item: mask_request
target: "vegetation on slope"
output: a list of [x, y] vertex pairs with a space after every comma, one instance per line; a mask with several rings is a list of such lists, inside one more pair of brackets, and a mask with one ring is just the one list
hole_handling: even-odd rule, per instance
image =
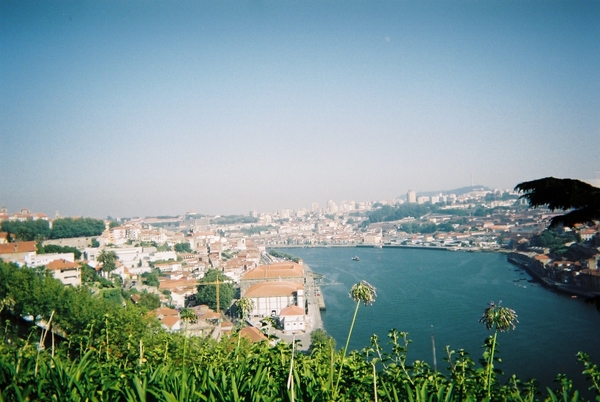
[[1, 231], [7, 232], [14, 236], [17, 240], [26, 241], [80, 237], [99, 236], [105, 229], [105, 224], [103, 220], [90, 218], [60, 218], [53, 220], [51, 229], [49, 222], [41, 219], [36, 220], [18, 221], [3, 221], [1, 224]]
[[[479, 365], [463, 350], [447, 351], [448, 375], [436, 371], [420, 360], [408, 365], [405, 355], [410, 342], [406, 333], [393, 330], [389, 332], [387, 345], [382, 345], [376, 336], [372, 337], [370, 346], [358, 351], [336, 351], [330, 338], [320, 333], [309, 353], [297, 353], [295, 346], [282, 342], [273, 347], [264, 342], [252, 345], [237, 333], [218, 341], [191, 337], [186, 339], [182, 334], [164, 332], [154, 318], [146, 318], [145, 310], [128, 303], [124, 306], [91, 295], [86, 287], [65, 287], [42, 270], [19, 267], [0, 261], [0, 308], [5, 319], [0, 329], [5, 340], [0, 346], [0, 400], [193, 401], [366, 401], [370, 400], [387, 401], [414, 400], [423, 401], [469, 401], [494, 400], [533, 401], [538, 399], [535, 382], [523, 382], [513, 376], [503, 385], [498, 380], [498, 347], [493, 334], [486, 340], [483, 358]], [[51, 327], [66, 336], [63, 341], [32, 326], [29, 333], [20, 332], [15, 324], [16, 317], [31, 315], [51, 323]], [[489, 306], [481, 320], [492, 330], [510, 329], [515, 322], [508, 311]], [[578, 395], [567, 378], [560, 376], [557, 391], [547, 390], [545, 400], [577, 400]], [[374, 300], [374, 290], [365, 285], [353, 287], [351, 295], [357, 303], [371, 304]], [[593, 378], [592, 386], [597, 392], [600, 372], [582, 353], [579, 357], [584, 366], [584, 373]]]

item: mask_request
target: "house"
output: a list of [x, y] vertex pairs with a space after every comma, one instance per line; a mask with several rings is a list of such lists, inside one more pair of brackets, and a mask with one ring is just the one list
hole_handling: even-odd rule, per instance
[[243, 295], [252, 285], [262, 282], [281, 280], [286, 281], [304, 283], [304, 271], [302, 263], [282, 262], [281, 263], [259, 266], [245, 273], [240, 280], [240, 290]]
[[154, 264], [154, 267], [158, 269], [162, 272], [166, 272], [181, 271], [182, 267], [181, 263], [177, 261], [168, 261], [170, 262], [158, 263]]
[[177, 331], [182, 328], [180, 316], [178, 311], [174, 309], [163, 307], [161, 307], [156, 309], [149, 312], [148, 314], [157, 317], [163, 327], [164, 328], [169, 331]]
[[197, 281], [194, 279], [183, 277], [180, 279], [162, 279], [161, 277], [159, 288], [160, 292], [166, 289], [170, 291], [171, 302], [174, 306], [182, 308], [195, 305], [195, 298], [197, 291]]
[[279, 315], [279, 320], [285, 332], [305, 331], [305, 309], [297, 305], [293, 305], [282, 309]]
[[579, 234], [582, 241], [588, 241], [592, 239], [597, 232], [597, 231], [592, 228], [585, 228], [580, 231]]
[[162, 326], [169, 331], [174, 332], [172, 331], [177, 331], [181, 330], [181, 321], [180, 317], [172, 316], [166, 316], [160, 320], [161, 326]]
[[75, 262], [74, 253], [60, 253], [42, 254], [36, 255], [30, 258], [28, 265], [32, 267], [43, 266], [48, 264], [53, 261], [62, 259], [71, 262]]
[[249, 315], [262, 317], [269, 316], [278, 317], [283, 309], [289, 306], [295, 305], [299, 303], [304, 307], [304, 283], [288, 281], [270, 281], [266, 282], [260, 282], [251, 286], [242, 296], [252, 300], [253, 304], [253, 309]]
[[61, 281], [63, 284], [68, 285], [77, 286], [81, 285], [81, 267], [77, 263], [63, 259], [58, 259], [52, 261], [46, 265], [46, 269], [50, 270], [55, 278]]
[[37, 252], [36, 241], [27, 241], [25, 242], [16, 242], [12, 243], [0, 244], [0, 259], [9, 262], [14, 262], [20, 265], [29, 265], [32, 259], [36, 256]]
[[268, 338], [261, 332], [255, 327], [245, 327], [240, 330], [240, 336], [245, 338], [249, 340], [250, 342], [255, 343], [261, 342], [264, 341], [268, 341]]

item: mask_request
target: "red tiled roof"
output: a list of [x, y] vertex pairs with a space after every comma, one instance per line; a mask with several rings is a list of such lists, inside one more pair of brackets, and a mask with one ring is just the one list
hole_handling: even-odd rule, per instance
[[29, 241], [25, 242], [17, 242], [4, 244], [0, 244], [0, 254], [20, 253], [29, 252], [35, 252], [37, 249], [35, 241]]
[[58, 259], [58, 260], [51, 261], [50, 263], [46, 264], [46, 268], [50, 270], [56, 270], [73, 269], [77, 269], [80, 267], [79, 264], [62, 259]]
[[299, 264], [287, 262], [273, 264], [260, 266], [245, 274], [242, 279], [246, 280], [259, 279], [274, 279], [278, 278], [301, 277], [303, 276], [303, 266]]
[[264, 297], [289, 296], [296, 292], [300, 289], [304, 289], [303, 284], [298, 282], [282, 281], [271, 281], [269, 282], [262, 282], [252, 285], [246, 292], [243, 297], [250, 297], [248, 298], [259, 297]]
[[268, 338], [256, 328], [254, 327], [245, 327], [240, 330], [240, 336], [242, 336], [248, 339], [252, 342], [254, 343], [268, 340]]
[[160, 322], [162, 323], [160, 324], [167, 326], [168, 328], [172, 328], [176, 323], [180, 321], [180, 318], [176, 316], [165, 316]]
[[179, 316], [179, 312], [177, 310], [169, 308], [164, 307], [160, 307], [149, 312], [149, 314], [157, 316]]
[[281, 310], [279, 315], [282, 316], [290, 316], [305, 315], [305, 310], [299, 306], [293, 305], [285, 308]]

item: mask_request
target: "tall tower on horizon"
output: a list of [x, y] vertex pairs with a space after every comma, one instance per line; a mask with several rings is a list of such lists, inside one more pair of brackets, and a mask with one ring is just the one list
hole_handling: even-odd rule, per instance
[[416, 203], [417, 201], [416, 196], [416, 192], [413, 190], [409, 190], [407, 193], [407, 202], [410, 203]]

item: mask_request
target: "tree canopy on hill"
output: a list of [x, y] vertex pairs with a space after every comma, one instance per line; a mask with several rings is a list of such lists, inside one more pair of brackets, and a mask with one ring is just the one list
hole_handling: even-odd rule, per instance
[[15, 221], [3, 221], [1, 224], [1, 231], [6, 232], [15, 236], [16, 240], [25, 241], [29, 241], [45, 239], [49, 237], [51, 232], [49, 222], [44, 220], [38, 219], [39, 220]]
[[547, 177], [540, 179], [521, 183], [516, 186], [515, 190], [522, 192], [521, 198], [527, 199], [531, 207], [547, 207], [554, 211], [559, 210], [567, 212], [565, 214], [552, 218], [550, 225], [551, 228], [562, 226], [572, 227], [579, 223], [588, 223], [596, 220], [600, 220], [600, 189], [582, 181], [573, 179], [559, 179], [552, 177]]
[[369, 223], [394, 221], [409, 217], [419, 218], [432, 211], [432, 207], [430, 205], [420, 204], [408, 203], [393, 207], [386, 205], [368, 214]]
[[69, 238], [77, 237], [100, 236], [105, 229], [105, 224], [103, 220], [90, 218], [79, 218], [75, 219], [71, 218], [62, 218], [58, 219], [55, 219], [52, 224], [52, 230], [50, 236], [51, 239]]
[[230, 215], [228, 216], [222, 216], [215, 218], [211, 218], [211, 224], [225, 225], [229, 224], [244, 223], [257, 223], [259, 219], [248, 216], [242, 215]]
[[49, 222], [44, 220], [10, 221], [4, 221], [1, 225], [1, 230], [9, 233], [15, 236], [16, 240], [26, 241], [80, 237], [100, 236], [105, 229], [105, 224], [103, 220], [90, 218], [61, 218], [53, 220], [51, 229]]

